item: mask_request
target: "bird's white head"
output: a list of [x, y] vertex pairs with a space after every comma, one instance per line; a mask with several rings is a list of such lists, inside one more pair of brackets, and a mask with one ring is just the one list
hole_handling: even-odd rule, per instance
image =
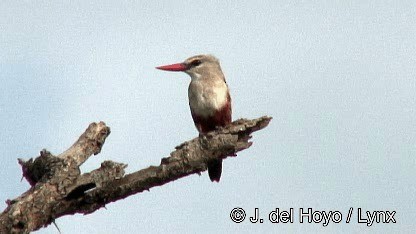
[[219, 75], [219, 78], [223, 76], [219, 61], [217, 58], [211, 55], [197, 55], [189, 58], [184, 61], [185, 62], [168, 65], [156, 67], [157, 69], [169, 71], [182, 71], [190, 75], [193, 80], [198, 79], [202, 77], [218, 77], [215, 75]]

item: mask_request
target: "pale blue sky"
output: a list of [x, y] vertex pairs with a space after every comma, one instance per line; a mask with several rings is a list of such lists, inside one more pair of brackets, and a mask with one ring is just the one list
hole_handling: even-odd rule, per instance
[[[254, 145], [234, 158], [225, 160], [221, 183], [211, 183], [206, 173], [188, 177], [110, 205], [89, 216], [67, 216], [56, 221], [63, 233], [194, 232], [328, 232], [415, 232], [416, 121], [416, 5], [414, 1], [292, 1], [242, 2], [209, 1], [152, 1], [142, 2], [124, 1], [75, 1], [63, 3], [47, 3], [39, 1], [0, 1], [0, 122], [2, 161], [0, 173], [0, 201], [15, 197], [30, 188], [26, 182], [20, 182], [21, 172], [16, 159], [36, 156], [43, 147], [57, 154], [69, 147], [92, 121], [104, 121], [113, 129], [100, 155], [92, 157], [83, 167], [84, 171], [93, 170], [105, 159], [128, 163], [128, 172], [159, 164], [161, 157], [167, 156], [177, 144], [197, 136], [190, 114], [187, 97], [188, 75], [180, 73], [169, 73], [156, 70], [155, 66], [181, 61], [194, 54], [211, 53], [221, 60], [233, 100], [233, 118], [253, 118], [268, 114], [274, 118], [270, 126], [254, 135]], [[252, 224], [247, 220], [237, 225], [230, 220], [229, 215], [234, 206], [244, 208], [250, 217], [257, 206], [264, 218], [277, 207], [284, 209], [295, 208], [295, 222], [291, 224]], [[310, 208], [318, 210], [338, 210], [344, 215], [342, 223], [324, 227], [320, 224], [298, 223], [298, 208]], [[375, 224], [370, 227], [357, 223], [357, 209], [397, 211], [395, 224]], [[350, 224], [344, 223], [350, 206], [355, 209]], [[50, 226], [37, 233], [57, 233], [55, 227]]]

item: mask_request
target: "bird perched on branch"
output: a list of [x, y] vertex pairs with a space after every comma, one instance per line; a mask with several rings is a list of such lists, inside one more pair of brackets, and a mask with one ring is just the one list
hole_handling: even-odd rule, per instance
[[[232, 113], [231, 106], [231, 99], [228, 87], [218, 59], [211, 55], [199, 55], [188, 58], [184, 62], [157, 67], [157, 69], [168, 71], [181, 71], [186, 73], [192, 78], [188, 88], [188, 95], [191, 114], [195, 125], [201, 136], [202, 135], [210, 131], [215, 130], [217, 127], [224, 126], [231, 123], [231, 117]], [[211, 181], [219, 182], [220, 180], [222, 169], [222, 159], [208, 161], [208, 173]]]

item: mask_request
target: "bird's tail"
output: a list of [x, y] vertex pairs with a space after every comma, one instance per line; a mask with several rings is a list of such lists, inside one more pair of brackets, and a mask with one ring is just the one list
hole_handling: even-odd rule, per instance
[[219, 182], [220, 180], [221, 175], [222, 171], [222, 163], [223, 159], [218, 159], [220, 160], [213, 160], [209, 161], [207, 165], [208, 169], [208, 173], [211, 181], [214, 182], [214, 181]]

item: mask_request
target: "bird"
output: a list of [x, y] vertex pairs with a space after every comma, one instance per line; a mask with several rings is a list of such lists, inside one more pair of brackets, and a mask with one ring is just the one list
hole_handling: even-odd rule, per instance
[[[158, 69], [168, 71], [184, 72], [191, 77], [188, 89], [188, 93], [189, 105], [194, 124], [199, 133], [200, 137], [220, 127], [223, 127], [231, 123], [232, 117], [232, 113], [230, 92], [220, 65], [219, 61], [215, 56], [207, 54], [203, 54], [190, 57], [183, 62], [155, 67]], [[222, 169], [222, 163], [223, 159], [215, 159], [207, 162], [208, 172], [209, 177], [212, 182], [219, 182], [221, 177]]]

